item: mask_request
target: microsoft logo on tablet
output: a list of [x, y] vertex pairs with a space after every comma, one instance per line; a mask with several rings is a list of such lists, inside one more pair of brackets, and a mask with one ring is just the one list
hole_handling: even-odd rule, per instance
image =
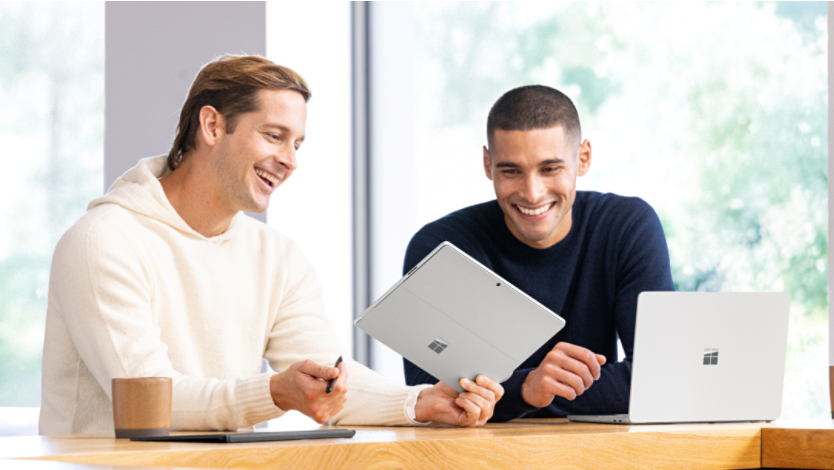
[[428, 346], [429, 348], [438, 354], [440, 354], [442, 351], [448, 347], [448, 343], [446, 342], [442, 338], [438, 337]]
[[703, 365], [718, 365], [718, 348], [705, 348], [703, 356]]

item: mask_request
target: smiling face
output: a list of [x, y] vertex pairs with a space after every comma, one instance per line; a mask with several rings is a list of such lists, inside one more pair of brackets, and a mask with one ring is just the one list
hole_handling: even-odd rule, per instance
[[268, 208], [270, 197], [275, 189], [287, 179], [297, 167], [296, 153], [305, 137], [306, 103], [301, 94], [290, 90], [261, 90], [259, 94], [260, 108], [256, 111], [242, 114], [238, 118], [233, 133], [224, 133], [225, 125], [219, 122], [216, 142], [212, 145], [209, 160], [212, 175], [217, 183], [219, 197], [223, 199], [222, 203], [232, 211], [264, 212]]
[[493, 181], [497, 200], [504, 213], [505, 223], [517, 239], [534, 248], [547, 248], [561, 241], [569, 232], [572, 224], [571, 208], [575, 199], [577, 177], [586, 174], [590, 166], [591, 158], [591, 144], [586, 140], [577, 147], [573, 138], [566, 136], [562, 126], [525, 131], [519, 130], [508, 131], [495, 129], [490, 149], [484, 148], [484, 169], [488, 178]]

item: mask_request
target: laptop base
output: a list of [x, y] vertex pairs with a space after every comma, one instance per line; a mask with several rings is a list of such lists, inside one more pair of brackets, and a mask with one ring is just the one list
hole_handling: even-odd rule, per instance
[[636, 424], [631, 422], [628, 414], [617, 414], [615, 415], [571, 415], [567, 416], [567, 420], [574, 422], [608, 424], [623, 424], [627, 425]]
[[687, 421], [665, 422], [641, 422], [637, 423], [631, 421], [628, 414], [618, 414], [614, 415], [570, 415], [566, 418], [572, 422], [604, 424], [629, 425], [671, 424], [705, 424], [728, 423], [745, 423], [772, 422], [767, 420], [753, 420], [731, 421]]

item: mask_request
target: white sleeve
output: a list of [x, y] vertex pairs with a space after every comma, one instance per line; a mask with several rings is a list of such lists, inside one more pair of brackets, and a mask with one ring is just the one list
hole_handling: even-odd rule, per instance
[[118, 231], [101, 223], [94, 222], [78, 230], [71, 230], [60, 242], [53, 259], [51, 286], [55, 291], [55, 299], [73, 342], [86, 366], [111, 400], [111, 377], [173, 377], [172, 428], [178, 430], [234, 430], [277, 417], [283, 413], [272, 401], [269, 391], [269, 376], [264, 374], [240, 379], [223, 380], [183, 375], [174, 368], [167, 354], [168, 349], [161, 339], [160, 330], [154, 322], [151, 300], [154, 294], [148, 264], [125, 241]]
[[344, 357], [348, 372], [348, 399], [344, 409], [331, 420], [332, 424], [355, 425], [416, 425], [416, 421], [408, 417], [406, 403], [409, 396], [415, 389], [385, 378], [349, 358], [348, 353], [338, 340], [324, 311], [324, 305], [321, 299], [321, 290], [312, 267], [300, 251], [294, 246], [290, 260], [293, 272], [292, 281], [283, 287], [282, 301], [270, 334], [265, 355], [274, 370], [280, 372], [287, 369], [291, 364], [307, 359], [311, 359], [321, 364], [332, 366], [339, 356]]

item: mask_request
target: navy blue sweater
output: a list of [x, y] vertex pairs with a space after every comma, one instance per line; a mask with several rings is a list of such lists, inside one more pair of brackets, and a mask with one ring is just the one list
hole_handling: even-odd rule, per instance
[[[409, 242], [402, 273], [407, 272], [443, 241], [450, 242], [565, 319], [566, 326], [522, 364], [503, 385], [506, 393], [496, 406], [492, 421], [505, 421], [522, 417], [563, 417], [569, 414], [603, 414], [626, 413], [628, 408], [637, 296], [640, 292], [674, 290], [666, 241], [661, 224], [654, 210], [643, 199], [580, 191], [576, 195], [572, 213], [573, 220], [571, 230], [563, 240], [548, 249], [534, 249], [515, 238], [506, 225], [503, 213], [496, 200], [459, 210], [423, 227]], [[521, 396], [521, 387], [529, 372], [536, 368], [557, 342], [566, 342], [585, 347], [608, 358], [599, 380], [572, 402], [557, 395], [548, 407], [536, 408], [526, 403]], [[406, 384], [437, 383], [435, 378], [404, 358]], [[619, 334], [626, 357], [617, 363], [617, 338]]]

